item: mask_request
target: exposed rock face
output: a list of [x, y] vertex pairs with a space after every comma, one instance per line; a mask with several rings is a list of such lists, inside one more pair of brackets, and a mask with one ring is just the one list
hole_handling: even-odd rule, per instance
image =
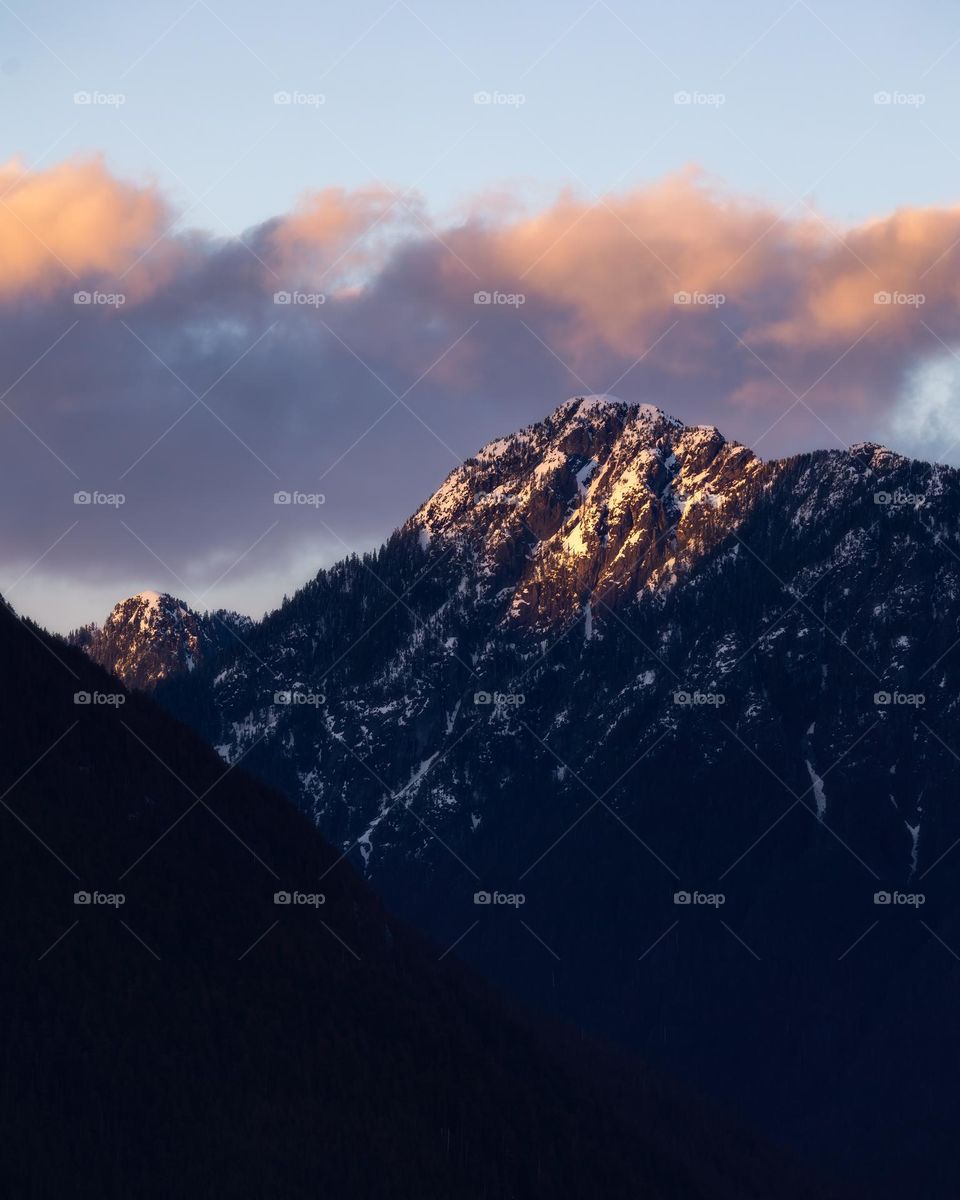
[[193, 671], [200, 663], [222, 648], [231, 635], [252, 624], [249, 619], [234, 613], [198, 614], [170, 594], [144, 591], [117, 604], [102, 627], [89, 626], [75, 632], [67, 639], [83, 648], [93, 660], [120, 678], [126, 685], [144, 690], [152, 689], [162, 680]]
[[509, 618], [534, 630], [544, 630], [591, 602], [615, 605], [644, 591], [671, 585], [749, 513], [764, 473], [763, 463], [744, 446], [728, 443], [714, 427], [688, 427], [650, 405], [630, 406], [595, 396], [568, 401], [546, 420], [509, 438], [495, 440], [450, 477], [409, 523], [476, 556], [483, 566], [482, 594], [494, 594], [504, 585], [514, 589]]

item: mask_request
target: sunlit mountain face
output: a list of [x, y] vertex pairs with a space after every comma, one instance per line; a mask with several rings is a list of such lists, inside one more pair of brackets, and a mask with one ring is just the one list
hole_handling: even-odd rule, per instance
[[242, 633], [253, 625], [250, 618], [224, 611], [198, 613], [170, 594], [145, 591], [117, 603], [102, 626], [94, 624], [82, 627], [68, 635], [68, 641], [83, 648], [89, 657], [112, 672], [128, 686], [149, 690], [165, 679], [193, 671], [202, 662], [214, 656], [225, 643], [232, 640], [242, 643]]

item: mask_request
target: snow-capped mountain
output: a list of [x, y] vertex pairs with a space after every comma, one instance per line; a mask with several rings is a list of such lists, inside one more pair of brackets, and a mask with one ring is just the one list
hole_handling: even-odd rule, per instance
[[[241, 761], [287, 791], [402, 912], [517, 994], [652, 1055], [761, 1119], [774, 1134], [850, 1156], [898, 1113], [899, 1098], [917, 1087], [924, 1113], [907, 1142], [889, 1139], [891, 1181], [936, 1137], [937, 1106], [955, 1102], [929, 1033], [953, 1022], [943, 982], [960, 950], [960, 922], [952, 902], [960, 777], [960, 477], [954, 469], [910, 460], [872, 443], [766, 463], [712, 428], [690, 427], [654, 408], [593, 397], [568, 401], [540, 423], [491, 443], [462, 465], [378, 552], [332, 566], [221, 654], [160, 688], [161, 699], [208, 736], [229, 763]], [[475, 900], [476, 892], [526, 897], [517, 921]], [[910, 1027], [891, 1042], [890, 1024], [910, 1010]]]
[[593, 596], [611, 605], [673, 583], [747, 512], [763, 463], [744, 446], [728, 443], [714, 427], [688, 427], [651, 405], [629, 406], [600, 396], [569, 400], [547, 420], [516, 435], [491, 442], [453, 474], [409, 522], [426, 539], [463, 548], [482, 559], [479, 598], [495, 595], [503, 586], [512, 589], [507, 619], [535, 630], [547, 630], [558, 620], [567, 619]]
[[226, 642], [252, 625], [249, 618], [231, 612], [197, 613], [180, 600], [167, 593], [143, 591], [117, 604], [102, 626], [86, 626], [69, 635], [68, 640], [84, 649], [93, 660], [117, 676], [130, 687], [150, 690], [161, 681], [189, 672], [222, 649]]

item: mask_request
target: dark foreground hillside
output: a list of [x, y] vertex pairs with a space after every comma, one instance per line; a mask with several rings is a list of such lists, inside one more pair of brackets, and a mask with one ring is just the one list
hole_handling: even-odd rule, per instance
[[[454, 962], [392, 920], [362, 882], [285, 799], [223, 763], [200, 740], [141, 696], [128, 695], [122, 704], [96, 703], [119, 686], [82, 655], [21, 622], [0, 609], [0, 718], [4, 734], [0, 756], [0, 939], [3, 1021], [0, 1086], [4, 1133], [0, 1172], [5, 1196], [32, 1197], [314, 1197], [502, 1200], [526, 1197], [732, 1199], [812, 1195], [798, 1171], [757, 1140], [694, 1106], [631, 1064], [606, 1062], [584, 1042], [566, 1045], [514, 1014]], [[277, 905], [277, 891], [325, 896], [323, 905]], [[94, 695], [90, 704], [75, 704], [77, 691]]]

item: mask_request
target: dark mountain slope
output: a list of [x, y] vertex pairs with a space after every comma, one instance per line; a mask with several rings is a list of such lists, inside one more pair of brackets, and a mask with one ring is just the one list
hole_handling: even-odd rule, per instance
[[[0, 609], [3, 834], [0, 845], [4, 1023], [0, 1081], [5, 1129], [0, 1175], [9, 1196], [182, 1197], [521, 1198], [534, 1196], [708, 1198], [807, 1194], [808, 1184], [756, 1140], [707, 1115], [632, 1065], [615, 1063], [583, 1044], [559, 1044], [505, 1006], [456, 964], [390, 918], [360, 879], [286, 800], [223, 763], [195, 736], [138, 693], [127, 694], [81, 654]], [[277, 891], [325, 896], [323, 906], [274, 904]]]

